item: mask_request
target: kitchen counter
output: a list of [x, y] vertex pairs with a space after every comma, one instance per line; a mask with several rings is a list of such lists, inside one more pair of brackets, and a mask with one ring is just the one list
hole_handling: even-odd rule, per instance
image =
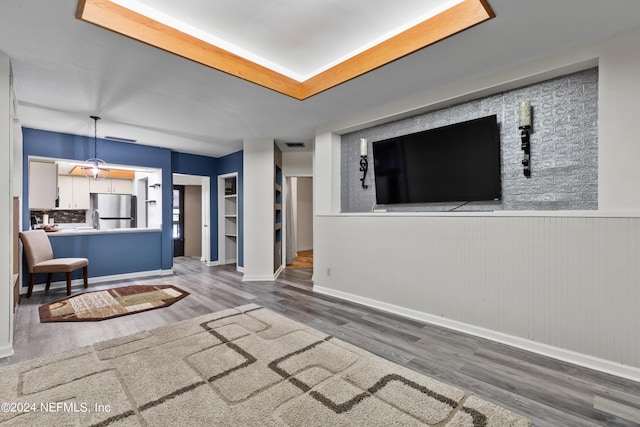
[[55, 232], [48, 232], [47, 235], [51, 237], [62, 236], [94, 235], [103, 234], [112, 234], [135, 233], [161, 232], [161, 228], [129, 228], [107, 229], [95, 229], [88, 227], [78, 227], [76, 228], [64, 228]]
[[[90, 283], [96, 280], [115, 279], [138, 274], [149, 275], [160, 274], [162, 267], [163, 252], [162, 239], [163, 233], [160, 228], [129, 228], [96, 230], [86, 227], [80, 226], [75, 229], [71, 227], [55, 232], [46, 233], [50, 238], [51, 246], [56, 257], [63, 258], [89, 258], [89, 273]], [[55, 280], [64, 280], [64, 275], [57, 273]], [[37, 280], [44, 281], [46, 275], [41, 275]], [[81, 279], [79, 273], [72, 278]], [[171, 246], [165, 249], [171, 251]]]

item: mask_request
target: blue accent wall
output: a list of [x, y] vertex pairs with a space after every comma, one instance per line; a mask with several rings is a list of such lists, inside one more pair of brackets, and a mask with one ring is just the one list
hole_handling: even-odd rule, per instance
[[[162, 232], [157, 232], [117, 233], [72, 236], [51, 234], [50, 239], [54, 254], [58, 257], [84, 257], [89, 259], [89, 273], [91, 277], [97, 277], [131, 273], [144, 271], [162, 270]], [[60, 274], [53, 277], [54, 281], [64, 281], [64, 274]], [[73, 273], [75, 278], [82, 278], [81, 269]], [[41, 275], [39, 282], [43, 282], [46, 275]]]
[[[172, 151], [162, 148], [102, 139], [98, 139], [97, 148], [99, 157], [103, 159], [108, 163], [157, 168], [162, 170], [162, 182], [167, 183], [161, 187], [163, 201], [162, 212], [162, 231], [160, 240], [156, 242], [157, 250], [152, 252], [158, 258], [152, 269], [171, 270], [173, 263], [173, 243], [171, 231], [171, 210], [172, 190], [170, 184], [172, 180]], [[61, 133], [38, 130], [29, 128], [23, 128], [23, 200], [28, 201], [29, 194], [28, 165], [29, 156], [35, 156], [82, 161], [95, 156], [93, 137], [87, 137]], [[141, 233], [137, 233], [128, 244], [131, 251], [132, 260], [141, 260], [148, 257], [144, 239], [138, 242], [137, 237]], [[102, 271], [101, 264], [109, 265], [108, 269], [115, 274], [121, 273], [114, 260], [102, 258], [91, 260], [93, 267], [89, 269], [89, 276], [98, 276], [97, 272]], [[30, 224], [29, 219], [28, 203], [26, 203], [22, 213], [23, 227], [27, 228]], [[87, 241], [92, 242], [94, 238], [99, 240], [104, 238], [96, 236], [86, 236]], [[149, 264], [148, 260], [140, 263], [141, 267]], [[128, 270], [130, 264], [124, 263], [124, 268]], [[126, 272], [144, 271], [143, 268]], [[76, 252], [76, 256], [84, 256]]]
[[217, 188], [217, 182], [216, 178], [218, 174], [217, 169], [218, 159], [204, 156], [174, 152], [172, 154], [172, 173], [209, 177], [211, 186], [210, 208], [210, 250], [211, 260], [218, 260], [218, 231], [217, 229], [218, 219], [217, 198], [215, 192]]
[[172, 154], [172, 173], [210, 177], [211, 188], [210, 207], [211, 240], [210, 245], [211, 260], [218, 260], [218, 217], [217, 176], [226, 174], [233, 173], [238, 173], [237, 189], [238, 195], [238, 266], [243, 266], [243, 204], [242, 200], [243, 192], [242, 178], [243, 164], [243, 152], [239, 151], [220, 158], [214, 158], [190, 154], [174, 152]]
[[[157, 168], [162, 170], [162, 233], [103, 234], [72, 236], [52, 236], [51, 241], [56, 256], [87, 257], [90, 261], [89, 276], [93, 277], [153, 270], [170, 270], [173, 265], [172, 210], [172, 173], [210, 177], [212, 193], [210, 210], [211, 214], [211, 260], [218, 260], [217, 235], [218, 214], [216, 193], [218, 175], [238, 172], [238, 265], [243, 267], [243, 179], [242, 175], [243, 159], [241, 151], [220, 158], [216, 158], [176, 152], [162, 148], [102, 139], [97, 139], [98, 156], [108, 163]], [[23, 200], [28, 201], [28, 159], [33, 156], [83, 161], [94, 156], [94, 138], [27, 128], [23, 128]], [[22, 215], [23, 228], [30, 227], [28, 203], [24, 203]]]
[[241, 150], [218, 159], [218, 174], [220, 175], [237, 172], [238, 176], [237, 184], [238, 204], [238, 257], [237, 264], [240, 268], [244, 266], [243, 259], [243, 190], [243, 153]]

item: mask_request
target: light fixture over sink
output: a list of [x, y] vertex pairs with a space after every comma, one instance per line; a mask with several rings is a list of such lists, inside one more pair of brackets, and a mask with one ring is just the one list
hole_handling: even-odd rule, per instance
[[105, 161], [99, 158], [97, 154], [97, 121], [101, 119], [100, 117], [96, 116], [90, 116], [90, 118], [94, 120], [94, 157], [86, 160], [82, 168], [83, 173], [87, 178], [95, 180], [100, 180], [106, 178], [109, 174], [109, 170]]

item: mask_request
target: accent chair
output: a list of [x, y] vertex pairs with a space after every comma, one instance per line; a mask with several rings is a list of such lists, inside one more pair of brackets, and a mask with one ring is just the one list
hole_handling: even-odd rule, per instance
[[20, 231], [19, 235], [22, 242], [29, 269], [29, 283], [28, 287], [27, 298], [31, 297], [35, 280], [35, 274], [40, 273], [47, 273], [46, 291], [50, 289], [52, 274], [61, 272], [66, 273], [66, 279], [67, 295], [71, 295], [71, 273], [76, 270], [82, 268], [83, 270], [84, 288], [88, 287], [88, 258], [54, 258], [52, 247], [49, 238], [44, 230], [38, 230]]

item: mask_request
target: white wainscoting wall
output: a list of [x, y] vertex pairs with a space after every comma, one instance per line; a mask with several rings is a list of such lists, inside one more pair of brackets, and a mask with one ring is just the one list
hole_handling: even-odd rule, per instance
[[596, 212], [568, 215], [540, 212], [530, 214], [504, 212], [492, 214], [329, 214], [316, 216], [314, 275], [314, 290], [485, 337], [635, 380], [640, 380], [640, 217], [602, 216]]

